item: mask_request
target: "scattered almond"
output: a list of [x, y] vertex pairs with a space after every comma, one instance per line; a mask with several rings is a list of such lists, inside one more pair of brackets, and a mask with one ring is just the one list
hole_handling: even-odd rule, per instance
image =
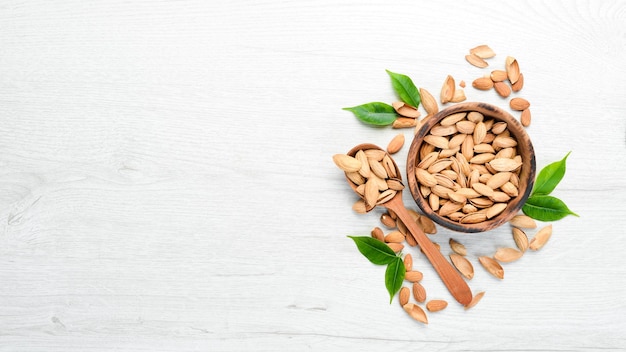
[[441, 90], [440, 96], [440, 100], [442, 104], [445, 104], [449, 102], [454, 98], [455, 90], [455, 83], [454, 78], [450, 75], [448, 75], [445, 80]]
[[532, 229], [537, 227], [535, 220], [530, 217], [526, 215], [516, 215], [510, 220], [509, 221], [510, 224], [515, 227]]
[[407, 104], [403, 102], [398, 101], [398, 102], [391, 103], [394, 109], [399, 115], [411, 118], [416, 118], [420, 117], [421, 113], [417, 110], [417, 108]]
[[402, 147], [403, 146], [405, 141], [405, 137], [403, 133], [399, 133], [390, 141], [387, 147], [387, 152], [390, 154], [394, 154], [398, 152]]
[[388, 243], [387, 245], [396, 253], [401, 252], [404, 247], [405, 246], [400, 243]]
[[530, 105], [530, 104], [526, 99], [517, 97], [512, 99], [511, 99], [509, 103], [511, 109], [515, 110], [520, 111], [527, 109]]
[[494, 82], [500, 82], [506, 80], [508, 77], [506, 71], [500, 70], [493, 70], [490, 75], [490, 79]]
[[446, 308], [448, 304], [447, 301], [443, 300], [430, 300], [426, 305], [427, 310], [431, 312], [435, 312], [440, 311]]
[[484, 68], [488, 66], [488, 64], [486, 61], [474, 54], [468, 54], [470, 55], [466, 55], [465, 58], [468, 62], [474, 66], [481, 68]]
[[520, 72], [519, 66], [517, 61], [514, 57], [508, 56], [505, 62], [505, 66], [509, 81], [513, 84], [517, 82], [519, 78]]
[[423, 88], [420, 88], [419, 91], [420, 92], [421, 102], [423, 107], [427, 113], [428, 114], [436, 114], [439, 110], [438, 105], [436, 99], [432, 96], [430, 92]]
[[414, 319], [425, 324], [428, 324], [428, 320], [426, 314], [422, 308], [415, 304], [411, 303], [407, 303], [407, 304], [403, 306], [403, 309]]
[[452, 238], [450, 238], [449, 241], [450, 248], [456, 253], [462, 256], [468, 255], [467, 254], [467, 250], [465, 246], [459, 242]]
[[513, 83], [511, 86], [513, 92], [517, 92], [521, 90], [523, 88], [524, 82], [524, 77], [522, 73], [520, 73], [518, 78], [517, 82]]
[[419, 271], [413, 270], [415, 271], [409, 271], [405, 273], [405, 280], [412, 282], [418, 282], [422, 280], [423, 278], [423, 274]]
[[475, 79], [472, 83], [472, 86], [477, 89], [482, 90], [488, 90], [494, 87], [494, 82], [492, 79], [485, 77]]
[[499, 279], [503, 279], [504, 277], [504, 271], [500, 264], [494, 259], [490, 257], [484, 256], [480, 256], [478, 259], [482, 266], [491, 274], [495, 277]]
[[521, 114], [520, 119], [521, 124], [525, 127], [528, 127], [531, 123], [531, 114], [529, 109], [527, 108], [528, 109], [524, 109]]
[[507, 84], [503, 82], [495, 82], [494, 84], [494, 88], [498, 94], [502, 97], [508, 97], [511, 93], [511, 89], [508, 84]]
[[418, 122], [416, 118], [412, 118], [398, 117], [392, 124], [392, 128], [396, 129], [407, 128], [413, 127], [417, 125], [417, 121]]
[[454, 103], [456, 103], [461, 102], [466, 100], [466, 97], [463, 89], [455, 89], [455, 91], [453, 97], [450, 101]]
[[482, 292], [480, 292], [474, 296], [471, 302], [465, 306], [465, 310], [467, 310], [477, 305], [478, 303], [483, 297], [485, 293], [484, 291]]
[[519, 259], [523, 256], [523, 252], [513, 248], [499, 248], [494, 255], [494, 259], [498, 261], [508, 263]]
[[386, 227], [390, 229], [396, 228], [396, 221], [387, 213], [383, 213], [382, 215], [381, 213], [380, 219], [381, 223]]
[[450, 256], [451, 261], [456, 268], [462, 275], [468, 279], [472, 279], [474, 275], [474, 269], [472, 263], [463, 256], [456, 253], [451, 253]]
[[407, 287], [402, 287], [399, 292], [399, 302], [401, 306], [402, 306], [406, 305], [409, 301], [410, 295], [410, 289]]
[[412, 290], [414, 299], [418, 302], [423, 303], [426, 299], [426, 292], [424, 287], [418, 282], [414, 282], [413, 284], [413, 288]]
[[542, 248], [547, 242], [550, 238], [552, 234], [552, 226], [551, 224], [544, 227], [537, 232], [534, 237], [530, 242], [529, 247], [532, 250], [536, 251]]
[[405, 236], [399, 231], [396, 230], [389, 233], [384, 237], [384, 242], [391, 243], [401, 243], [405, 240]]
[[470, 54], [472, 54], [480, 58], [485, 59], [491, 58], [495, 56], [496, 55], [494, 51], [487, 45], [480, 45], [470, 49]]
[[375, 228], [371, 231], [371, 235], [372, 237], [381, 241], [384, 241], [384, 234], [382, 230], [378, 227], [373, 227]]
[[516, 244], [516, 245], [521, 252], [525, 252], [528, 248], [529, 244], [527, 236], [523, 230], [514, 227], [512, 230], [513, 238]]

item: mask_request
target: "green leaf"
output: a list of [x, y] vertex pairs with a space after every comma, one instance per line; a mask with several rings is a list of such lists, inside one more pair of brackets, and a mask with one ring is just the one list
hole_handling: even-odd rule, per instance
[[404, 280], [405, 274], [405, 268], [403, 260], [399, 257], [395, 257], [395, 260], [388, 264], [385, 274], [385, 284], [388, 291], [390, 295], [390, 305], [395, 295], [400, 289]]
[[353, 112], [356, 117], [364, 123], [382, 126], [391, 124], [397, 119], [397, 115], [393, 107], [387, 104], [380, 102], [373, 102], [353, 107], [343, 108], [345, 110]]
[[523, 212], [534, 219], [541, 221], [553, 221], [561, 219], [568, 215], [573, 215], [578, 217], [578, 215], [570, 210], [563, 201], [555, 197], [546, 195], [535, 195], [528, 198], [522, 209]]
[[375, 264], [382, 265], [391, 263], [398, 258], [392, 249], [387, 245], [383, 242], [374, 238], [365, 236], [360, 237], [352, 236], [347, 236], [352, 239], [353, 239], [359, 251], [371, 262]]
[[550, 164], [543, 168], [538, 175], [536, 179], [532, 193], [532, 195], [547, 195], [551, 193], [562, 179], [565, 173], [566, 169], [566, 160], [571, 152], [568, 152], [566, 156], [561, 160]]
[[421, 98], [419, 92], [417, 88], [409, 77], [403, 74], [396, 73], [386, 70], [391, 78], [393, 87], [396, 92], [399, 96], [401, 100], [405, 103], [417, 108], [421, 102]]

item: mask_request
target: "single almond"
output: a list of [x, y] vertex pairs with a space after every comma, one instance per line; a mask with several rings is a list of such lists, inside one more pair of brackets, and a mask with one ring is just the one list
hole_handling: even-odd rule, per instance
[[503, 185], [500, 188], [502, 191], [511, 197], [515, 197], [518, 196], [519, 192], [518, 188], [511, 183], [512, 182], [508, 182]]
[[438, 214], [441, 216], [446, 216], [453, 213], [458, 211], [461, 210], [464, 204], [451, 201], [448, 201], [439, 208]]
[[481, 153], [483, 154], [478, 154], [471, 158], [469, 162], [471, 163], [469, 164], [483, 164], [487, 163], [495, 158], [495, 154], [489, 153]]
[[371, 231], [371, 235], [372, 237], [381, 241], [384, 241], [384, 234], [382, 230], [378, 227], [373, 227], [375, 228]]
[[381, 213], [380, 219], [381, 223], [386, 227], [390, 229], [396, 228], [396, 221], [387, 213], [383, 213], [382, 215]]
[[419, 271], [414, 270], [412, 271], [407, 271], [405, 274], [405, 280], [412, 282], [418, 282], [422, 280], [423, 278], [423, 274]]
[[462, 134], [473, 134], [476, 124], [473, 122], [466, 120], [462, 120], [456, 123], [456, 125], [457, 131]]
[[486, 213], [488, 219], [490, 219], [498, 215], [503, 212], [506, 208], [508, 204], [509, 203], [496, 203], [491, 206], [492, 207], [487, 208], [485, 213]]
[[392, 105], [394, 109], [399, 115], [411, 118], [419, 118], [421, 114], [417, 109], [417, 108], [407, 104], [403, 102], [393, 102]]
[[421, 161], [418, 163], [417, 167], [422, 169], [426, 169], [439, 159], [439, 152], [431, 152], [424, 157], [423, 157]]
[[472, 279], [474, 275], [474, 270], [473, 266], [470, 261], [463, 256], [459, 254], [455, 253], [451, 253], [450, 258], [452, 263], [455, 267], [462, 275], [468, 279]]
[[407, 287], [402, 287], [399, 292], [399, 302], [401, 306], [402, 306], [406, 305], [409, 301], [410, 295], [410, 289]]
[[462, 120], [466, 117], [467, 113], [465, 112], [458, 112], [460, 113], [455, 113], [447, 116], [440, 121], [440, 125], [443, 126], [453, 126], [458, 122]]
[[370, 177], [371, 172], [369, 167], [369, 163], [367, 159], [367, 157], [364, 151], [360, 150], [355, 154], [355, 158], [361, 162], [361, 167], [358, 171], [358, 173], [362, 176], [366, 178]]
[[469, 303], [465, 306], [465, 310], [467, 310], [477, 305], [478, 303], [483, 297], [485, 293], [484, 291], [482, 292], [480, 292], [473, 297], [470, 303]]
[[479, 121], [476, 125], [474, 130], [473, 133], [474, 145], [480, 144], [484, 139], [486, 135], [487, 132], [486, 127], [483, 121]]
[[508, 97], [511, 93], [511, 89], [508, 84], [507, 84], [503, 82], [495, 82], [494, 84], [494, 88], [498, 94], [502, 97]]
[[443, 300], [430, 300], [426, 305], [427, 310], [431, 312], [435, 312], [440, 311], [446, 308], [448, 304], [447, 301]]
[[418, 302], [422, 303], [426, 300], [426, 296], [427, 297], [425, 288], [418, 282], [414, 282], [412, 290], [414, 299]]
[[517, 61], [514, 57], [509, 56], [506, 58], [505, 65], [507, 75], [511, 84], [515, 84], [518, 81], [520, 73], [519, 65]]
[[511, 87], [513, 92], [517, 92], [521, 90], [523, 88], [524, 82], [524, 77], [522, 73], [520, 73], [517, 82], [511, 85]]
[[432, 174], [425, 170], [420, 168], [416, 168], [415, 170], [415, 174], [417, 179], [419, 183], [425, 186], [430, 187], [437, 185], [437, 181], [436, 179]]
[[[486, 221], [487, 217], [485, 213], [479, 212], [472, 212], [474, 213], [467, 214], [463, 216], [463, 217], [459, 219], [459, 222], [463, 224], [474, 224]], [[471, 201], [474, 206], [474, 202]]]
[[508, 77], [506, 71], [502, 70], [493, 70], [490, 75], [490, 79], [494, 82], [500, 82], [506, 80]]
[[399, 191], [404, 189], [404, 186], [401, 180], [396, 178], [389, 178], [391, 179], [387, 179], [386, 181], [388, 188], [394, 190]]
[[409, 315], [409, 316], [418, 321], [425, 324], [428, 324], [428, 320], [426, 314], [422, 308], [415, 304], [411, 303], [407, 303], [407, 304], [403, 306], [403, 308]]
[[488, 66], [488, 64], [485, 60], [474, 54], [469, 54], [465, 56], [465, 58], [468, 62], [474, 66], [481, 68], [484, 68]]
[[457, 130], [456, 125], [452, 124], [447, 126], [439, 125], [434, 126], [430, 131], [430, 134], [436, 136], [447, 136], [452, 135], [457, 133]]
[[389, 176], [382, 162], [377, 161], [372, 159], [368, 159], [369, 167], [373, 174], [372, 177], [375, 175], [376, 176], [382, 180], [386, 179]]
[[517, 247], [521, 252], [525, 252], [528, 248], [529, 247], [529, 243], [528, 238], [524, 231], [518, 228], [515, 227], [512, 229], [512, 233], [514, 241], [515, 242]]
[[515, 227], [533, 229], [537, 227], [535, 220], [530, 217], [526, 215], [516, 215], [510, 220], [509, 221], [510, 224]]
[[445, 158], [447, 159], [441, 159], [437, 161], [428, 167], [427, 171], [433, 174], [438, 173], [451, 166], [453, 162], [450, 158]]
[[424, 141], [427, 143], [432, 145], [437, 148], [444, 149], [448, 149], [448, 141], [447, 137], [439, 136], [428, 135], [424, 137]]
[[437, 102], [430, 92], [423, 88], [419, 89], [421, 100], [422, 105], [428, 115], [433, 114], [431, 115], [437, 114], [439, 110]]
[[494, 148], [506, 148], [513, 147], [517, 146], [517, 142], [514, 138], [500, 134], [500, 135], [496, 136], [493, 141], [492, 144]]
[[492, 125], [491, 132], [497, 135], [503, 132], [507, 129], [507, 123], [502, 121], [498, 121], [500, 122], [497, 122]]
[[425, 216], [420, 216], [418, 220], [419, 225], [422, 227], [423, 231], [427, 234], [435, 234], [437, 233], [437, 229], [434, 222], [429, 218]]
[[493, 195], [489, 198], [493, 201], [499, 203], [504, 202], [508, 202], [511, 198], [512, 197], [503, 192], [499, 191], [494, 191]]
[[467, 251], [465, 246], [459, 242], [452, 238], [450, 238], [449, 241], [450, 248], [456, 253], [462, 256], [463, 256], [467, 255]]
[[538, 231], [537, 232], [534, 237], [530, 242], [529, 247], [532, 250], [536, 251], [542, 248], [547, 242], [550, 238], [552, 234], [552, 224], [551, 224], [544, 227]]
[[463, 89], [455, 89], [455, 92], [452, 99], [450, 101], [454, 103], [456, 103], [461, 102], [466, 100], [466, 97]]
[[494, 255], [494, 259], [501, 262], [505, 262], [506, 263], [515, 261], [519, 259], [523, 256], [523, 252], [519, 250], [512, 248], [499, 248]]
[[504, 271], [500, 264], [494, 259], [490, 257], [484, 256], [480, 256], [478, 259], [481, 264], [490, 274], [499, 279], [503, 279], [504, 277]]
[[495, 170], [499, 172], [502, 172], [513, 171], [520, 167], [523, 164], [512, 159], [504, 158], [495, 158], [489, 162], [489, 165]]
[[472, 122], [477, 123], [483, 121], [484, 121], [484, 115], [477, 111], [472, 111], [467, 114], [467, 119]]
[[490, 187], [482, 183], [478, 182], [473, 184], [472, 183], [472, 188], [477, 192], [487, 197], [489, 197], [493, 195], [494, 190]]
[[345, 172], [355, 172], [361, 170], [361, 162], [355, 158], [345, 154], [333, 154], [333, 160], [337, 167], [338, 167]]
[[405, 236], [399, 231], [398, 230], [388, 233], [384, 238], [384, 242], [391, 243], [401, 243], [405, 240]]
[[531, 123], [531, 114], [529, 109], [527, 108], [528, 109], [524, 109], [521, 114], [520, 119], [521, 124], [525, 127], [528, 127]]
[[495, 174], [487, 181], [486, 185], [495, 190], [510, 180], [511, 176], [511, 172], [499, 172]]
[[398, 253], [401, 252], [404, 247], [404, 245], [399, 243], [387, 243], [388, 247], [392, 249], [394, 253]]
[[492, 81], [492, 79], [485, 77], [481, 77], [476, 79], [472, 82], [472, 86], [477, 89], [482, 90], [488, 90], [494, 87], [494, 81]]
[[363, 214], [367, 213], [368, 210], [372, 208], [368, 208], [364, 200], [363, 199], [359, 199], [353, 204], [352, 208], [356, 213]]
[[417, 123], [418, 122], [416, 118], [399, 117], [394, 120], [392, 124], [392, 128], [397, 129], [414, 127]]
[[492, 58], [496, 55], [494, 51], [487, 45], [480, 45], [470, 49], [470, 53], [484, 59]]
[[406, 273], [407, 272], [412, 271], [413, 265], [413, 260], [411, 254], [406, 254], [403, 261], [404, 263]]
[[530, 104], [526, 99], [518, 97], [511, 99], [509, 103], [511, 109], [515, 110], [520, 111], [527, 109], [530, 105]]
[[378, 200], [379, 195], [379, 191], [378, 186], [375, 179], [372, 177], [367, 180], [365, 184], [365, 190], [364, 197], [367, 204], [372, 207], [375, 206]]
[[455, 91], [455, 83], [454, 78], [450, 75], [448, 75], [444, 81], [440, 94], [440, 100], [442, 104], [445, 104], [449, 102], [453, 99]]
[[398, 152], [402, 147], [403, 146], [405, 141], [405, 137], [403, 133], [399, 133], [390, 141], [387, 147], [387, 152], [390, 154], [394, 154]]

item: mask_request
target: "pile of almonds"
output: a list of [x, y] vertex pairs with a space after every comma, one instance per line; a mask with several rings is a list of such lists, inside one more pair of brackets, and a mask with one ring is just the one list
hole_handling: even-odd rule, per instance
[[[489, 90], [493, 88], [501, 97], [505, 98], [509, 97], [512, 92], [518, 92], [523, 88], [524, 82], [524, 77], [520, 70], [518, 60], [508, 55], [505, 60], [505, 70], [494, 70], [489, 74], [483, 76], [476, 79], [471, 83], [473, 87], [480, 90]], [[486, 45], [480, 45], [470, 50], [470, 54], [465, 57], [468, 62], [473, 65], [480, 68], [484, 68], [488, 66], [486, 59], [492, 58], [496, 55], [494, 51]], [[528, 127], [531, 121], [530, 104], [526, 99], [517, 97], [510, 100], [509, 105], [512, 110], [521, 111], [520, 121], [523, 126]]]
[[510, 200], [518, 195], [519, 175], [523, 161], [516, 151], [517, 141], [510, 135], [506, 122], [493, 120], [476, 111], [454, 113], [448, 116], [432, 127], [419, 151], [415, 174], [420, 187], [420, 193], [428, 202], [431, 209], [439, 215], [464, 224], [473, 224], [483, 222], [496, 216], [505, 210]]
[[346, 176], [353, 184], [357, 193], [362, 196], [353, 206], [354, 210], [359, 213], [364, 213], [372, 209], [377, 205], [384, 203], [393, 198], [404, 186], [399, 176], [394, 162], [384, 150], [376, 149], [357, 150], [354, 157], [344, 154], [335, 154], [332, 159], [338, 167], [345, 172]]
[[[552, 225], [548, 225], [535, 232], [534, 236], [530, 242], [525, 230], [538, 228], [536, 222], [531, 218], [525, 215], [516, 215], [509, 222], [512, 227], [512, 237], [517, 248], [505, 247], [498, 248], [492, 256], [481, 255], [476, 258], [483, 268], [491, 275], [500, 280], [504, 279], [504, 269], [501, 264], [509, 263], [520, 259], [528, 249], [538, 251], [546, 244], [552, 233]], [[398, 294], [399, 303], [408, 314], [414, 319], [425, 324], [429, 323], [426, 311], [432, 313], [443, 310], [448, 306], [447, 301], [439, 298], [429, 299], [425, 288], [421, 283], [424, 274], [414, 267], [412, 254], [404, 254], [404, 263], [406, 272], [405, 281], [410, 284], [401, 288]], [[372, 237], [384, 242], [398, 254], [404, 249], [403, 241], [412, 237], [402, 222], [393, 212], [388, 210], [380, 216], [380, 220], [387, 233], [380, 227], [374, 227], [371, 232]], [[451, 252], [449, 256], [450, 261], [460, 274], [468, 280], [472, 280], [474, 276], [474, 266], [468, 257], [466, 246], [451, 237], [448, 242]], [[412, 209], [407, 209], [414, 220], [425, 232], [432, 235], [438, 233], [435, 225], [429, 218]], [[486, 292], [482, 291], [474, 295], [472, 301], [463, 308], [467, 310], [477, 305]], [[441, 250], [441, 246], [437, 242], [432, 243]], [[426, 312], [421, 306], [425, 303]]]

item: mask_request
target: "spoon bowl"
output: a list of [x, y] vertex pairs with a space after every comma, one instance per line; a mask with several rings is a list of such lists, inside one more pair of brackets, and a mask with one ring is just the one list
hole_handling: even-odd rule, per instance
[[[366, 211], [372, 210], [376, 205], [380, 205], [394, 212], [398, 217], [406, 226], [409, 232], [407, 235], [411, 235], [431, 263], [445, 285], [456, 300], [461, 304], [466, 305], [470, 303], [472, 299], [472, 294], [470, 288], [461, 276], [444, 257], [413, 219], [405, 207], [402, 200], [402, 190], [397, 190], [394, 195], [384, 199], [375, 205], [367, 205]], [[385, 155], [390, 160], [395, 172], [395, 179], [401, 181], [401, 172], [397, 165], [391, 156], [381, 148], [373, 144], [360, 144], [351, 149], [348, 153], [349, 156], [355, 157], [360, 150], [379, 150], [385, 153]], [[355, 192], [358, 195], [365, 200], [365, 197], [357, 190], [358, 186], [346, 175], [347, 182]]]

